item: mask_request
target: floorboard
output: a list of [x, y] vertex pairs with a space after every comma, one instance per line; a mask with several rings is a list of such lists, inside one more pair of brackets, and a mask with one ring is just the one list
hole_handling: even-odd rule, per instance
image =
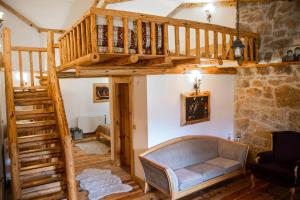
[[[260, 180], [258, 180], [254, 189], [250, 189], [250, 180], [249, 176], [241, 176], [221, 183], [183, 198], [180, 200], [285, 200], [289, 199], [289, 190]], [[80, 174], [82, 170], [89, 168], [111, 169], [112, 173], [120, 177], [123, 182], [132, 186], [133, 190], [129, 192], [125, 193], [113, 194], [102, 199], [107, 200], [166, 200], [169, 198], [153, 188], [149, 193], [145, 195], [140, 185], [133, 181], [133, 180], [128, 173], [119, 167], [114, 166], [111, 162], [110, 153], [103, 155], [93, 155], [84, 153], [79, 147], [74, 146], [75, 170], [76, 174]], [[79, 200], [87, 200], [87, 192], [80, 190], [78, 185], [78, 196]], [[296, 194], [297, 194], [296, 200], [300, 200], [300, 188], [297, 188]]]

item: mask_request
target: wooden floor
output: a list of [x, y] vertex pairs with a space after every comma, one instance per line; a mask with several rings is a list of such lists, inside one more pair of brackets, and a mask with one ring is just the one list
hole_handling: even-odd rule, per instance
[[[273, 185], [266, 182], [261, 181], [257, 181], [256, 187], [254, 189], [250, 189], [249, 185], [250, 181], [248, 176], [242, 176], [216, 185], [205, 190], [196, 193], [182, 199], [183, 200], [253, 200], [285, 200], [289, 199], [289, 193], [288, 189]], [[110, 153], [102, 156], [96, 155], [89, 155], [82, 152], [80, 148], [75, 146], [74, 148], [75, 164], [76, 174], [78, 174], [84, 169], [88, 168], [111, 169], [113, 174], [117, 175], [121, 178], [124, 183], [131, 185], [134, 188], [131, 192], [115, 194], [102, 198], [106, 200], [167, 200], [168, 198], [160, 192], [153, 190], [146, 195], [144, 195], [141, 187], [136, 183], [132, 179], [129, 174], [120, 168], [112, 165], [110, 159]], [[79, 192], [78, 193], [79, 200], [87, 200], [87, 192], [83, 191], [78, 188]], [[300, 188], [297, 188], [297, 195], [296, 200], [300, 200]]]

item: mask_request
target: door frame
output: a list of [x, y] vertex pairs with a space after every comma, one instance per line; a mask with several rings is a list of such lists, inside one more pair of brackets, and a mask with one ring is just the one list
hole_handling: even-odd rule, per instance
[[129, 120], [130, 150], [130, 173], [133, 178], [135, 176], [134, 169], [134, 160], [133, 139], [133, 128], [132, 107], [133, 109], [132, 100], [132, 89], [133, 91], [132, 82], [132, 77], [130, 76], [124, 76], [122, 77], [112, 77], [111, 80], [111, 96], [110, 100], [111, 104], [112, 127], [113, 137], [113, 142], [112, 150], [113, 148], [112, 159], [114, 164], [118, 166], [120, 166], [120, 132], [119, 123], [118, 125], [117, 121], [119, 118], [119, 107], [118, 100], [120, 100], [116, 97], [117, 93], [116, 88], [117, 84], [126, 83], [128, 84], [129, 110]]

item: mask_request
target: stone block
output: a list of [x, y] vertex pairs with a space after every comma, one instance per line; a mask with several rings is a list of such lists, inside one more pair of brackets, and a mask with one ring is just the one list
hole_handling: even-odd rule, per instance
[[288, 85], [284, 85], [275, 89], [275, 96], [278, 107], [288, 107], [294, 109], [300, 109], [300, 89], [295, 88]]

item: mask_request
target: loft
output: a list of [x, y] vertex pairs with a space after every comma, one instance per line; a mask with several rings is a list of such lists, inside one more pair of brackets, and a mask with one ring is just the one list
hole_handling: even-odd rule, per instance
[[[170, 73], [182, 73], [196, 66], [207, 65], [215, 66], [219, 63], [234, 61], [234, 54], [231, 46], [237, 34], [236, 30], [222, 26], [192, 21], [137, 13], [97, 8], [92, 8], [83, 16], [59, 37], [58, 43], [60, 55], [60, 64], [57, 70], [62, 77], [89, 77], [118, 75]], [[240, 32], [241, 39], [245, 45], [244, 56], [244, 62], [248, 64], [258, 62], [259, 55], [259, 34], [248, 32]], [[222, 69], [206, 68], [202, 70], [209, 70], [215, 73], [221, 73], [226, 70], [229, 73], [234, 73], [232, 69]]]

